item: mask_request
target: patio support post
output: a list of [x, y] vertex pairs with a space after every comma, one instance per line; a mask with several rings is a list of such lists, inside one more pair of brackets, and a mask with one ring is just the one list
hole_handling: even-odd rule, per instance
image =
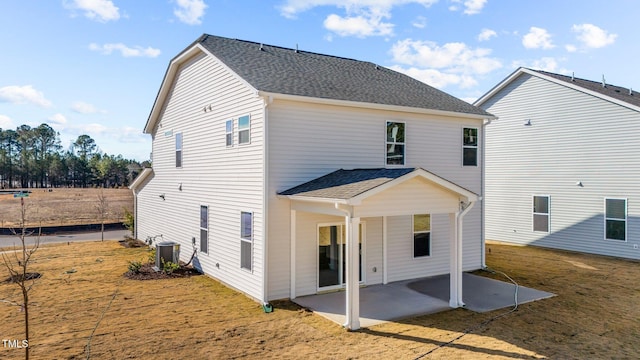
[[459, 245], [458, 228], [458, 213], [449, 213], [450, 237], [450, 294], [449, 307], [456, 308], [462, 306], [458, 300], [462, 298], [461, 290], [461, 271], [458, 263], [459, 259], [458, 255], [460, 244]]
[[290, 213], [290, 299], [296, 299], [296, 241], [296, 210], [291, 210]]
[[359, 257], [360, 253], [359, 246], [359, 231], [360, 217], [345, 216], [346, 234], [346, 264], [347, 268], [346, 277], [346, 323], [343, 325], [350, 330], [356, 330], [360, 328], [359, 313]]

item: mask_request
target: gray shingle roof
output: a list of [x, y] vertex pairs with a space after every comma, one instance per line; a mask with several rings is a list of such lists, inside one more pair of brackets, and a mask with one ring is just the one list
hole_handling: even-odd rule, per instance
[[279, 193], [281, 195], [293, 195], [311, 197], [339, 199], [349, 199], [412, 172], [416, 168], [401, 168], [395, 169], [375, 168], [373, 169], [361, 169], [347, 170], [341, 169], [297, 186]]
[[529, 69], [532, 71], [557, 79], [603, 95], [640, 107], [640, 94], [633, 92], [629, 95], [630, 89], [609, 84], [604, 87], [602, 86], [602, 82], [587, 80], [569, 76], [557, 74], [539, 70]]
[[367, 62], [262, 44], [243, 40], [232, 39], [205, 34], [194, 43], [199, 43], [257, 90], [267, 92], [308, 97], [401, 106], [471, 114], [492, 117], [492, 115], [481, 109], [401, 73]]

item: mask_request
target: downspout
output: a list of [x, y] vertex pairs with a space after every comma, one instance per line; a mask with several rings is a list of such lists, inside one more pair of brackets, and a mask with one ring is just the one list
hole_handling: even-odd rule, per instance
[[[463, 244], [463, 219], [466, 214], [474, 207], [476, 201], [472, 201], [467, 204], [461, 203], [461, 210], [456, 214], [457, 228], [457, 242], [459, 246], [456, 256], [457, 256], [457, 273], [462, 275], [463, 269], [463, 250], [462, 252]], [[464, 306], [463, 298], [462, 293], [462, 281], [457, 282], [458, 288], [457, 294], [459, 298], [455, 300], [459, 306]]]
[[268, 173], [269, 175], [268, 166], [269, 161], [268, 146], [268, 106], [273, 101], [272, 97], [265, 98], [263, 97], [264, 104], [263, 113], [263, 206], [262, 210], [263, 216], [263, 260], [263, 297], [262, 295], [263, 308], [265, 312], [271, 312], [273, 308], [271, 304], [268, 303], [269, 289], [268, 283], [269, 281], [268, 274], [268, 210], [269, 188]]
[[482, 197], [481, 208], [481, 267], [482, 269], [486, 268], [486, 255], [485, 251], [486, 247], [485, 240], [486, 242], [485, 233], [485, 197], [485, 183], [486, 161], [485, 163], [486, 155], [486, 126], [492, 123], [492, 119], [489, 118], [484, 121], [482, 127], [482, 156], [481, 179], [481, 195]]

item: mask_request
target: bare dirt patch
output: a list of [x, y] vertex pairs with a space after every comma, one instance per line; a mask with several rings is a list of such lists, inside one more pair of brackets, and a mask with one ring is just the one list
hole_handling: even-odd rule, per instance
[[[123, 277], [128, 261], [142, 259], [148, 256], [147, 248], [124, 248], [116, 242], [92, 242], [44, 246], [37, 252], [31, 271], [43, 274], [31, 294], [34, 306], [30, 307], [32, 357], [39, 359], [85, 359], [88, 340], [91, 336], [90, 357], [96, 359], [196, 358], [202, 359], [417, 359], [521, 359], [540, 358], [563, 359], [634, 359], [640, 353], [639, 326], [640, 263], [610, 258], [534, 248], [527, 248], [490, 244], [487, 256], [488, 266], [507, 273], [520, 284], [555, 293], [556, 297], [519, 306], [517, 311], [481, 327], [477, 326], [508, 309], [482, 314], [460, 309], [384, 324], [360, 331], [350, 332], [288, 301], [273, 302], [274, 312], [265, 314], [260, 304], [206, 276], [185, 277], [144, 281], [129, 280]], [[17, 308], [0, 302], [0, 334], [6, 339], [22, 339], [22, 315]], [[0, 286], [0, 298], [12, 301], [20, 299], [17, 286], [3, 282]], [[20, 350], [0, 348], [0, 359], [20, 359], [24, 354]], [[475, 330], [450, 344], [470, 327]]]
[[[133, 204], [133, 195], [130, 189], [91, 189], [69, 188], [57, 188], [53, 189], [26, 189], [31, 192], [24, 200], [27, 207], [27, 227], [64, 226], [100, 223], [99, 213], [96, 206], [100, 192], [104, 193], [108, 203], [108, 209], [105, 219], [105, 223], [121, 223], [124, 219], [124, 208], [132, 212]], [[12, 194], [4, 193], [0, 196], [0, 228], [16, 227], [19, 219], [20, 198], [14, 198]]]

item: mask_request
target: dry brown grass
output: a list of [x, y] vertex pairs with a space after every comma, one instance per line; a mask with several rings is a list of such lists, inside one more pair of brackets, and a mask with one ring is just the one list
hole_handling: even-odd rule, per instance
[[[104, 223], [115, 223], [124, 221], [124, 209], [132, 210], [133, 204], [133, 195], [130, 189], [97, 189], [57, 188], [50, 192], [44, 189], [32, 189], [28, 197], [24, 198], [27, 205], [27, 226], [55, 226], [89, 224], [100, 223], [97, 207], [99, 192], [103, 191], [108, 203], [108, 212]], [[1, 194], [0, 199], [0, 227], [15, 227], [19, 221], [20, 199], [10, 194]]]
[[[347, 332], [334, 323], [312, 314], [287, 301], [276, 303], [274, 312], [266, 315], [259, 304], [207, 277], [139, 281], [122, 278], [129, 260], [141, 260], [147, 255], [145, 248], [126, 249], [113, 242], [46, 246], [38, 251], [32, 270], [44, 273], [31, 294], [37, 306], [31, 307], [32, 356], [38, 359], [86, 359], [85, 346], [103, 311], [105, 315], [99, 324], [91, 341], [91, 359], [193, 358], [198, 359], [414, 359], [434, 349], [425, 359], [523, 359], [527, 358], [578, 359], [635, 359], [640, 352], [638, 320], [640, 316], [640, 264], [636, 262], [547, 250], [491, 244], [487, 255], [489, 266], [506, 272], [522, 285], [556, 293], [556, 297], [520, 306], [516, 312], [500, 318], [446, 346], [435, 349], [506, 309], [481, 315], [461, 309], [384, 324], [356, 332]], [[0, 338], [22, 339], [22, 317], [15, 307], [0, 303]], [[17, 286], [1, 283], [0, 298], [17, 300]], [[0, 359], [22, 358], [23, 350], [0, 349]], [[64, 274], [72, 268], [78, 272]]]

